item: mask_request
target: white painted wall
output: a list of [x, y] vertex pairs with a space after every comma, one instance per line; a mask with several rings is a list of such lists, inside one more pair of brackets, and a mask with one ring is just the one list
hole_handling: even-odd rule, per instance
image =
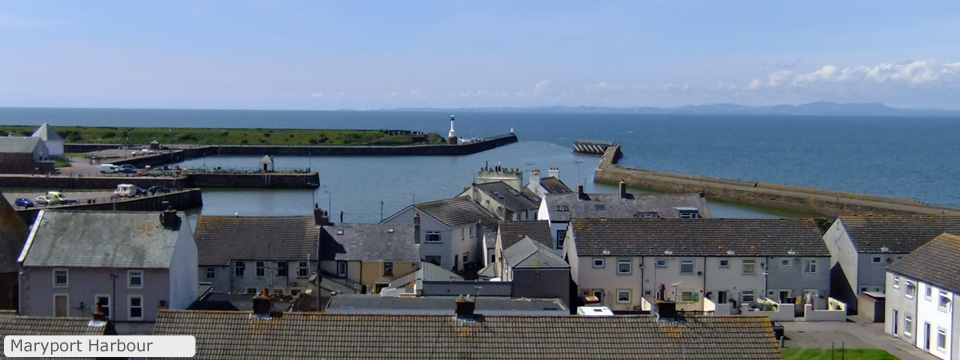
[[198, 283], [198, 252], [189, 223], [183, 213], [177, 213], [181, 220], [181, 224], [169, 271], [169, 309], [185, 309], [197, 299]]
[[[952, 301], [955, 297], [954, 293], [943, 290], [929, 283], [919, 282], [916, 295], [917, 305], [918, 330], [917, 343], [921, 345], [925, 344], [925, 324], [930, 323], [930, 353], [935, 356], [942, 359], [951, 359], [950, 353], [953, 343], [952, 324], [954, 307]], [[944, 291], [946, 295], [951, 302], [944, 311], [939, 309], [939, 303], [940, 291]], [[942, 329], [946, 331], [946, 342], [943, 348], [939, 349], [937, 345], [937, 339], [938, 329]], [[928, 288], [931, 290], [931, 296], [926, 298], [926, 292]]]

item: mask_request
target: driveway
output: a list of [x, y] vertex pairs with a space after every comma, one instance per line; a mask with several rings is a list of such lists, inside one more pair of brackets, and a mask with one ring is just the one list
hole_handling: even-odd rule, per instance
[[[849, 321], [847, 322], [783, 322], [786, 337], [785, 348], [824, 348], [828, 349], [834, 346], [838, 349], [842, 346], [846, 348], [869, 348], [882, 349], [902, 359], [931, 360], [939, 360], [936, 357], [883, 332], [883, 323], [860, 323]], [[859, 320], [856, 316], [850, 318]]]

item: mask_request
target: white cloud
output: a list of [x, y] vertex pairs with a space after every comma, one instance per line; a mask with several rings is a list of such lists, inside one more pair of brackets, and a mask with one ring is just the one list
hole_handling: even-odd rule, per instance
[[310, 94], [310, 97], [316, 98], [320, 98], [324, 97], [324, 94], [321, 92], [315, 92]]
[[750, 89], [757, 89], [761, 87], [761, 83], [759, 79], [754, 79], [748, 84], [747, 88]]
[[422, 92], [418, 90], [413, 90], [411, 91], [410, 92], [410, 97], [415, 98], [422, 98]]
[[553, 82], [549, 80], [543, 80], [534, 85], [532, 92], [532, 96], [548, 96], [552, 93], [553, 87]]
[[858, 85], [866, 84], [905, 85], [912, 86], [954, 83], [960, 81], [960, 62], [943, 64], [933, 60], [898, 63], [882, 63], [873, 67], [863, 66], [842, 68], [832, 65], [827, 65], [816, 71], [809, 73], [797, 75], [790, 84], [794, 86], [807, 86], [824, 83]]

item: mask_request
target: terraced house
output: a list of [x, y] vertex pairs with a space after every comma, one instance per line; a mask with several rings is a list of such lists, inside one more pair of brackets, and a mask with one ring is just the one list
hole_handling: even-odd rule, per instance
[[353, 223], [325, 226], [321, 228], [321, 262], [323, 295], [328, 296], [330, 292], [347, 293], [378, 293], [392, 281], [417, 271], [420, 267], [420, 245], [415, 242], [415, 226], [407, 224], [368, 224]]
[[826, 305], [829, 288], [829, 273], [825, 267], [829, 260], [829, 254], [812, 219], [576, 219], [567, 235], [565, 249], [573, 280], [578, 285], [580, 295], [596, 295], [604, 305], [616, 310], [650, 309], [662, 284], [666, 300], [676, 301], [678, 309], [697, 311], [709, 310], [712, 304], [732, 304], [735, 309], [742, 303], [755, 304], [763, 297], [793, 304], [799, 296], [814, 304], [816, 309], [823, 309]]

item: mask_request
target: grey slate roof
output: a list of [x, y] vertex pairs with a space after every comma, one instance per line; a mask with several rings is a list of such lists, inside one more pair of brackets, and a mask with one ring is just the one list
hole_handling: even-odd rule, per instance
[[898, 216], [843, 216], [839, 218], [855, 247], [858, 253], [881, 253], [883, 247], [888, 248], [888, 253], [903, 254], [910, 253], [931, 239], [945, 232], [960, 234], [960, 216], [951, 216], [902, 215]]
[[19, 267], [17, 260], [20, 255], [29, 234], [27, 226], [2, 194], [0, 194], [0, 273], [19, 272]]
[[290, 261], [295, 260], [317, 259], [318, 251], [319, 231], [315, 225], [315, 219], [311, 216], [255, 217], [217, 216], [200, 216], [197, 221], [194, 237], [198, 250], [198, 265], [203, 265], [226, 266], [232, 260]]
[[524, 238], [503, 251], [503, 255], [507, 265], [513, 269], [546, 269], [569, 268], [569, 266], [552, 248], [535, 241], [528, 237]]
[[422, 272], [421, 280], [429, 282], [459, 281], [464, 281], [463, 277], [452, 272], [442, 268], [439, 266], [429, 262], [422, 262], [420, 272]]
[[938, 236], [887, 267], [889, 271], [895, 272], [914, 279], [932, 284], [938, 287], [954, 292], [960, 292], [960, 263], [957, 259], [957, 254], [960, 254], [960, 236], [946, 233]]
[[[9, 335], [83, 335], [88, 336], [103, 335], [108, 331], [106, 321], [95, 321], [91, 319], [17, 316], [16, 314], [7, 314], [0, 312], [0, 340]], [[3, 354], [5, 341], [0, 341], [0, 359], [8, 359]], [[61, 359], [70, 359], [68, 358], [58, 358]]]
[[415, 243], [414, 225], [410, 224], [379, 224], [342, 223], [324, 227], [321, 231], [321, 260], [398, 261], [420, 261], [419, 245]]
[[33, 153], [38, 144], [42, 144], [42, 140], [37, 137], [0, 137], [0, 153]]
[[501, 181], [481, 184], [476, 184], [477, 189], [484, 192], [493, 199], [497, 199], [500, 204], [514, 213], [518, 213], [526, 211], [535, 213], [539, 207], [539, 198], [531, 198]]
[[520, 360], [524, 359], [651, 358], [674, 359], [781, 359], [768, 317], [714, 316], [687, 316], [683, 322], [658, 321], [652, 316], [583, 317], [579, 316], [485, 316], [479, 321], [461, 321], [449, 315], [362, 315], [311, 313], [286, 313], [280, 318], [260, 319], [243, 312], [213, 312], [160, 310], [154, 335], [195, 335], [197, 347], [196, 359], [228, 359], [246, 358], [269, 359], [361, 358], [436, 359], [467, 358]]
[[[574, 218], [635, 218], [639, 212], [657, 212], [660, 218], [678, 218], [677, 207], [697, 208], [702, 218], [709, 218], [710, 215], [706, 200], [698, 194], [674, 195], [659, 195], [631, 194], [626, 198], [622, 198], [617, 194], [585, 194], [588, 198], [580, 200], [577, 193], [569, 193], [571, 194], [549, 195], [545, 198], [551, 221], [569, 221]], [[558, 206], [566, 210], [559, 210]]]
[[[341, 314], [406, 314], [410, 315], [419, 314], [445, 314], [454, 315], [456, 307], [454, 297], [387, 297], [376, 295], [348, 294], [339, 294], [332, 297], [325, 308], [327, 312]], [[569, 314], [569, 310], [560, 299], [539, 298], [535, 299], [527, 298], [492, 297], [482, 296], [476, 299], [476, 313], [486, 315], [503, 314], [520, 315], [548, 311], [563, 311], [565, 316]]]
[[478, 221], [488, 229], [495, 227], [497, 223], [496, 217], [469, 198], [463, 197], [446, 199], [423, 203], [415, 204], [414, 207], [418, 210], [436, 219], [449, 227], [453, 228], [477, 223]]
[[61, 136], [46, 123], [42, 124], [32, 135], [32, 137], [37, 137], [45, 141], [60, 141], [65, 140]]
[[548, 221], [501, 221], [498, 226], [501, 241], [503, 249], [508, 248], [526, 236], [549, 247], [554, 246]]
[[[78, 211], [44, 211], [39, 214], [34, 235], [25, 246], [26, 255], [23, 261], [24, 266], [51, 267], [156, 268], [169, 268], [177, 241], [179, 230], [166, 229], [160, 224], [158, 212]], [[189, 226], [183, 213], [177, 212], [181, 220], [180, 227]]]
[[664, 255], [673, 256], [812, 256], [821, 257], [830, 255], [814, 221], [810, 219], [577, 219], [572, 222], [577, 255], [650, 256]]
[[566, 194], [575, 192], [557, 178], [550, 176], [552, 177], [541, 178], [540, 185], [546, 190], [548, 194], [552, 195], [557, 194]]

